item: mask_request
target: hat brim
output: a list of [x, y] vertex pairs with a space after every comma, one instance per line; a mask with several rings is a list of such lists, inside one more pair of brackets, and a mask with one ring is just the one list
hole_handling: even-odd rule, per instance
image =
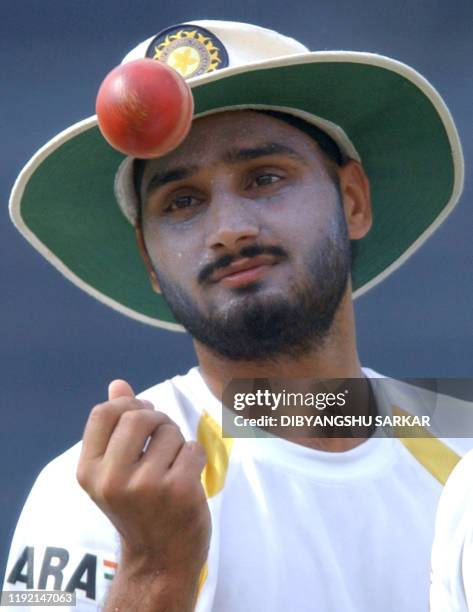
[[[463, 184], [463, 159], [459, 138], [449, 111], [435, 89], [414, 70], [394, 60], [373, 54], [336, 51], [310, 53], [282, 58], [239, 68], [228, 68], [190, 80], [195, 102], [195, 116], [230, 108], [268, 107], [294, 109], [321, 118], [340, 127], [356, 150], [371, 181], [374, 226], [365, 238], [357, 242], [352, 274], [354, 297], [359, 296], [379, 282], [405, 261], [428, 237], [452, 210], [459, 198]], [[126, 315], [145, 323], [174, 330], [182, 330], [161, 296], [153, 291], [137, 248], [133, 229], [118, 207], [113, 188], [115, 175], [124, 158], [103, 139], [94, 116], [68, 128], [41, 148], [21, 172], [14, 186], [10, 201], [10, 212], [13, 222], [30, 243], [70, 280], [94, 297]]]

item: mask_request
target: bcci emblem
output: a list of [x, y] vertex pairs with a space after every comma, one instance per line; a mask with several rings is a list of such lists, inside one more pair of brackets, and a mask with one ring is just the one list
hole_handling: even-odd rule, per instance
[[181, 25], [172, 27], [162, 31], [154, 39], [147, 50], [146, 57], [162, 61], [178, 72], [185, 78], [194, 77], [226, 67], [228, 63], [228, 56], [222, 43], [210, 32], [200, 27], [188, 25]]

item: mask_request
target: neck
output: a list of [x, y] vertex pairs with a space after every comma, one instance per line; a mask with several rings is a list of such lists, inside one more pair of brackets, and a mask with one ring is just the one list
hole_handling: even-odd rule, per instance
[[[224, 389], [234, 379], [274, 378], [278, 379], [300, 379], [363, 378], [363, 374], [357, 354], [353, 307], [350, 293], [347, 291], [336, 314], [330, 331], [322, 344], [311, 348], [307, 353], [296, 358], [281, 356], [263, 361], [232, 361], [211, 350], [201, 343], [194, 341], [197, 356], [202, 376], [213, 394], [221, 401]], [[343, 451], [354, 447], [363, 442], [365, 438], [314, 438], [304, 437], [292, 440], [298, 443], [307, 446], [330, 451]], [[367, 406], [366, 414], [370, 414]]]

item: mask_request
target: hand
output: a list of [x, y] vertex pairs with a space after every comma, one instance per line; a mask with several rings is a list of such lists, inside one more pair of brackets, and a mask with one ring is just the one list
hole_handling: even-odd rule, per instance
[[121, 537], [122, 553], [119, 570], [114, 582], [126, 582], [128, 591], [132, 582], [152, 582], [156, 586], [161, 579], [166, 581], [166, 590], [171, 582], [181, 589], [193, 591], [197, 588], [199, 573], [207, 557], [210, 534], [210, 515], [200, 476], [206, 461], [205, 452], [197, 442], [186, 442], [176, 424], [166, 414], [154, 410], [151, 403], [135, 398], [133, 391], [126, 381], [115, 380], [109, 385], [109, 400], [94, 407], [86, 425], [77, 475], [80, 484], [115, 526]]

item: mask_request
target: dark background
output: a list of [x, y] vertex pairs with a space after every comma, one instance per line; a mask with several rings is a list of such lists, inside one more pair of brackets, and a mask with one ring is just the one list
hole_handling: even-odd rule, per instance
[[[412, 0], [392, 2], [376, 0], [295, 1], [241, 0], [237, 3], [148, 0], [19, 0], [2, 3], [0, 18], [1, 145], [0, 197], [3, 211], [0, 220], [1, 311], [0, 542], [0, 577], [3, 570], [16, 519], [37, 473], [48, 460], [79, 440], [90, 407], [106, 398], [107, 382], [116, 377], [126, 377], [138, 391], [196, 364], [191, 341], [187, 335], [163, 331], [132, 321], [102, 305], [67, 281], [24, 241], [11, 224], [7, 212], [8, 194], [21, 167], [40, 146], [70, 124], [93, 114], [96, 91], [103, 77], [134, 45], [169, 25], [198, 18], [226, 19], [249, 22], [279, 30], [304, 42], [310, 49], [344, 49], [370, 51], [394, 57], [416, 68], [436, 86], [450, 107], [462, 137], [467, 168], [472, 155], [472, 109], [473, 3], [469, 0]], [[465, 191], [460, 204], [434, 236], [401, 269], [357, 301], [358, 340], [362, 363], [390, 376], [437, 377], [471, 377], [473, 372], [472, 273], [472, 180], [467, 171]]]

